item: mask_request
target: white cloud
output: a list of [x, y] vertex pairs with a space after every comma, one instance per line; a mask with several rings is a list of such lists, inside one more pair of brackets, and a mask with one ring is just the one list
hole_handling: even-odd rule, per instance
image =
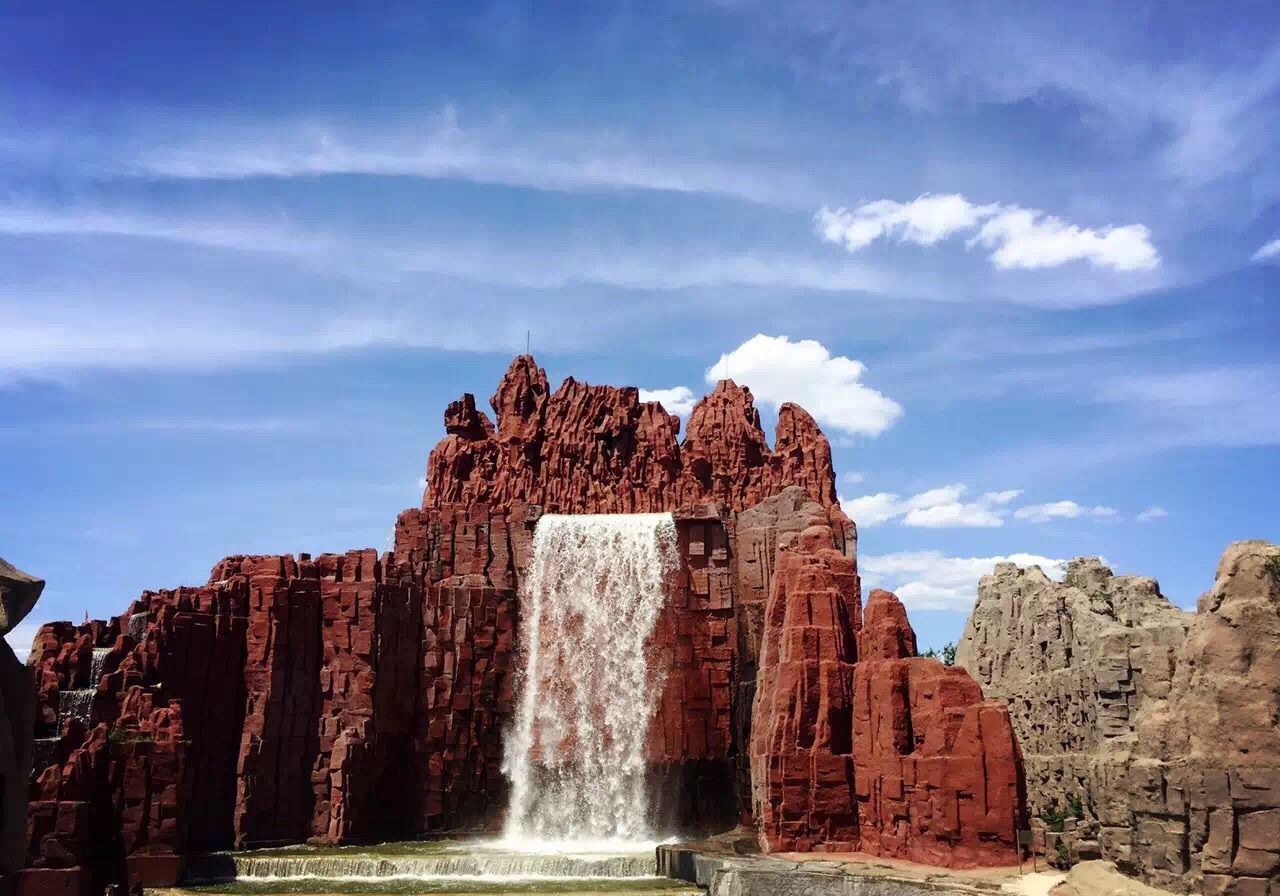
[[856, 251], [883, 237], [897, 237], [900, 242], [909, 242], [921, 245], [932, 245], [961, 231], [973, 229], [983, 218], [999, 210], [998, 205], [976, 206], [958, 194], [925, 194], [907, 204], [885, 199], [864, 204], [851, 211], [842, 208], [834, 210], [824, 206], [816, 215], [815, 224], [819, 234], [825, 241], [844, 245], [850, 251]]
[[1256, 261], [1280, 260], [1280, 237], [1265, 244], [1254, 253], [1251, 260]]
[[721, 358], [705, 372], [709, 384], [726, 377], [749, 386], [756, 397], [775, 407], [789, 401], [802, 405], [821, 424], [849, 434], [878, 436], [902, 417], [903, 409], [898, 403], [860, 382], [866, 368], [860, 361], [841, 356], [834, 356], [819, 342], [812, 340], [790, 341], [786, 335], [774, 337], [758, 334]]
[[1022, 566], [1039, 565], [1050, 577], [1061, 578], [1067, 561], [1026, 553], [989, 557], [948, 557], [935, 550], [880, 554], [859, 557], [859, 567], [865, 589], [880, 588], [893, 591], [911, 610], [946, 610], [968, 613], [975, 601], [978, 580], [984, 575], [991, 573], [998, 562], [1011, 562]]
[[1018, 490], [983, 493], [977, 500], [966, 502], [961, 499], [967, 488], [964, 484], [951, 484], [929, 490], [904, 499], [894, 493], [879, 493], [841, 502], [846, 513], [860, 526], [876, 526], [899, 517], [902, 525], [924, 528], [988, 528], [1003, 526], [1004, 508], [1022, 493]]
[[862, 483], [865, 479], [865, 475], [857, 471], [846, 471], [837, 477], [839, 482], [853, 485]]
[[690, 388], [685, 386], [676, 386], [671, 388], [650, 390], [642, 389], [638, 392], [641, 402], [659, 402], [668, 413], [684, 418], [688, 416], [697, 400]]
[[26, 662], [34, 637], [42, 624], [29, 619], [22, 622], [4, 636], [6, 641], [20, 662]]
[[957, 194], [925, 194], [907, 203], [884, 199], [861, 205], [853, 210], [822, 207], [815, 215], [815, 231], [824, 241], [844, 246], [850, 253], [865, 248], [877, 239], [897, 237], [898, 241], [929, 246], [963, 232], [978, 230], [965, 244], [970, 247], [979, 245], [992, 250], [989, 259], [997, 269], [1040, 269], [1083, 259], [1095, 266], [1120, 271], [1149, 270], [1159, 265], [1159, 255], [1150, 240], [1150, 232], [1144, 225], [1107, 226], [1100, 229], [1082, 228], [1039, 210], [995, 203], [978, 205]]
[[1137, 522], [1147, 522], [1168, 516], [1168, 512], [1160, 506], [1155, 505], [1140, 512], [1136, 517]]
[[1101, 505], [1091, 507], [1083, 506], [1071, 500], [1062, 500], [1043, 504], [1023, 506], [1014, 512], [1015, 518], [1029, 521], [1033, 523], [1044, 523], [1057, 519], [1073, 519], [1085, 516], [1098, 517], [1113, 517], [1117, 512], [1112, 508]]
[[889, 493], [878, 493], [874, 495], [865, 496], [850, 500], [840, 499], [843, 511], [860, 527], [869, 527], [883, 524], [902, 514], [901, 501], [898, 495]]
[[1150, 231], [1140, 223], [1118, 227], [1109, 226], [1098, 230], [1082, 228], [1038, 211], [1011, 207], [987, 221], [971, 242], [993, 249], [990, 259], [998, 269], [1034, 269], [1057, 266], [1074, 260], [1085, 260], [1096, 266], [1122, 271], [1149, 270], [1159, 265], [1159, 255], [1150, 240]]

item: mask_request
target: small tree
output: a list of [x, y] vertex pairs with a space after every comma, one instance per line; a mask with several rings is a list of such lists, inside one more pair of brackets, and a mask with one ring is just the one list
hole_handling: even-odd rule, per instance
[[945, 665], [950, 666], [955, 664], [957, 645], [953, 642], [948, 642], [940, 649], [930, 647], [919, 655], [926, 658], [937, 659]]

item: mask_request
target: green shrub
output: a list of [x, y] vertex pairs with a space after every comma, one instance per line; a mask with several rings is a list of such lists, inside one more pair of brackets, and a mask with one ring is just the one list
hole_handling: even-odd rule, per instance
[[1059, 866], [1065, 868], [1069, 867], [1073, 864], [1070, 850], [1065, 841], [1060, 840], [1056, 846], [1056, 860]]
[[1040, 817], [1045, 823], [1049, 831], [1061, 833], [1065, 828], [1065, 821], [1069, 816], [1067, 811], [1062, 810], [1044, 811]]
[[1084, 809], [1082, 799], [1079, 794], [1073, 794], [1069, 799], [1069, 810], [1072, 817], [1079, 819], [1084, 819]]
[[108, 743], [119, 744], [142, 743], [154, 743], [154, 737], [150, 734], [135, 730], [113, 727], [108, 732]]
[[1269, 556], [1266, 562], [1266, 568], [1277, 587], [1280, 587], [1280, 553]]

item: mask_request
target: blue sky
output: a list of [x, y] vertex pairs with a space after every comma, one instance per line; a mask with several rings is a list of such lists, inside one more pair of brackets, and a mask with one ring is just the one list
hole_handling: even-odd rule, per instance
[[1117, 570], [1157, 576], [1171, 599], [1191, 607], [1230, 540], [1280, 537], [1280, 241], [1280, 15], [1270, 3], [887, 4], [659, 2], [640, 4], [251, 4], [40, 4], [0, 11], [0, 554], [50, 581], [40, 606], [10, 640], [24, 648], [39, 621], [116, 614], [143, 588], [201, 582], [223, 554], [388, 547], [395, 513], [420, 499], [419, 479], [447, 402], [466, 390], [486, 398], [527, 333], [549, 375], [701, 395], [721, 369], [755, 390], [769, 427], [780, 400], [805, 403], [831, 436], [844, 504], [859, 523], [864, 581], [899, 588], [925, 645], [958, 638], [979, 574], [996, 559], [1104, 555]]

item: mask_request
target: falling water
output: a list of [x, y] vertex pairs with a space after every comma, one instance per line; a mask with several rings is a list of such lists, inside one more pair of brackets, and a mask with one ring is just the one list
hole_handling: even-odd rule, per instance
[[88, 687], [95, 689], [97, 688], [101, 677], [104, 671], [106, 658], [113, 648], [93, 648], [88, 683]]
[[93, 704], [96, 692], [95, 688], [70, 689], [59, 693], [59, 725], [68, 718], [76, 719], [88, 727], [92, 725], [92, 714]]
[[146, 627], [149, 616], [146, 612], [132, 614], [129, 618], [127, 632], [134, 642], [141, 642], [146, 632]]
[[507, 843], [527, 843], [536, 849], [550, 841], [632, 843], [654, 839], [648, 823], [644, 756], [647, 733], [661, 690], [660, 672], [649, 668], [644, 649], [665, 600], [665, 579], [677, 562], [674, 520], [670, 514], [542, 516], [536, 526], [532, 557], [521, 592], [521, 691], [513, 728], [508, 737], [503, 769], [511, 784], [511, 800], [503, 838]]

